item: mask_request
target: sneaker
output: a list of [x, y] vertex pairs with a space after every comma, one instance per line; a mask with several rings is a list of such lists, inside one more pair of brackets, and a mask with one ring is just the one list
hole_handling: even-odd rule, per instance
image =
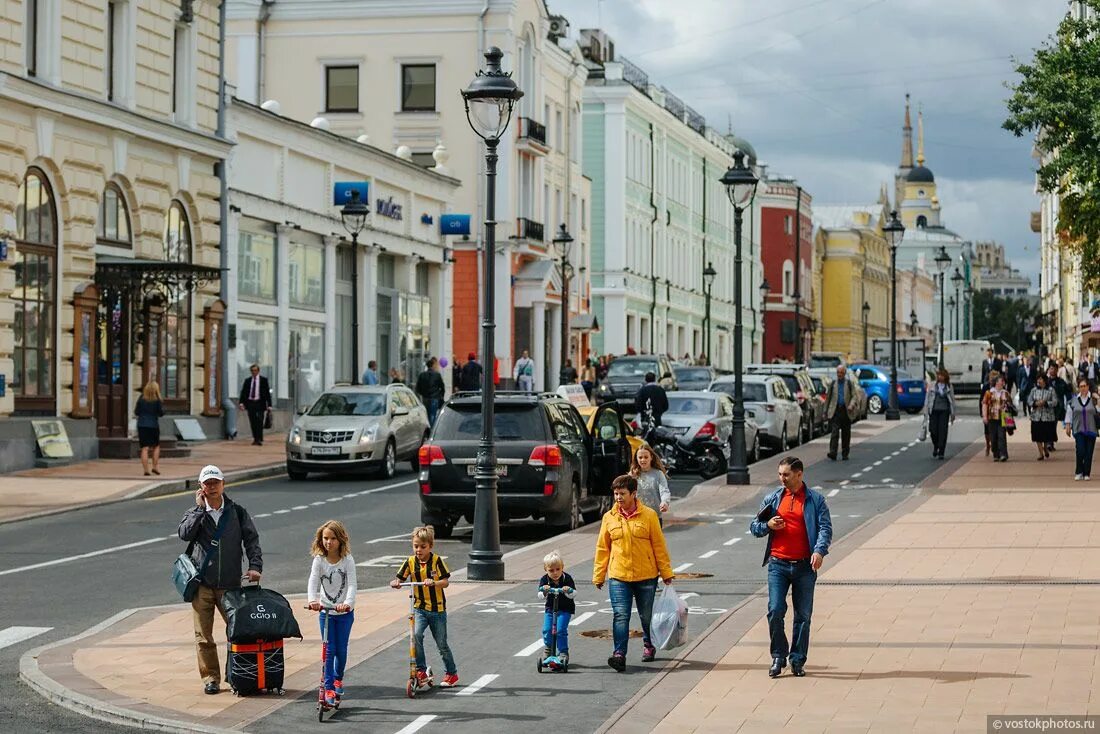
[[326, 690], [324, 696], [325, 705], [329, 707], [334, 707], [336, 702], [336, 694], [334, 690]]
[[1090, 475], [1085, 475], [1082, 477], [1082, 481], [1090, 481], [1091, 479]]
[[625, 657], [622, 653], [616, 653], [607, 659], [608, 666], [618, 672], [622, 672], [626, 669]]
[[416, 676], [417, 682], [421, 685], [427, 684], [429, 677], [427, 673], [423, 670], [417, 670]]
[[344, 690], [342, 680], [338, 679], [334, 681], [333, 689], [337, 696], [344, 696]]
[[553, 652], [550, 646], [544, 646], [543, 655], [543, 659], [550, 658]]
[[458, 684], [459, 678], [458, 673], [447, 673], [443, 678], [440, 687], [445, 688], [450, 688], [454, 687]]
[[559, 657], [563, 664], [567, 666], [569, 662], [569, 654], [566, 650], [565, 652], [559, 652]]
[[644, 645], [643, 650], [642, 658], [642, 662], [652, 662], [655, 658], [656, 652], [656, 648], [651, 645]]
[[1083, 479], [1083, 475], [1081, 474], [1076, 474], [1074, 478], [1074, 481], [1080, 481]]

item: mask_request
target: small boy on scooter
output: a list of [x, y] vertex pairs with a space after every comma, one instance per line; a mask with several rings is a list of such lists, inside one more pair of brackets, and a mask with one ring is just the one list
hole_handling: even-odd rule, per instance
[[407, 580], [424, 583], [415, 587], [414, 613], [416, 618], [414, 631], [417, 677], [424, 683], [428, 678], [424, 647], [425, 630], [430, 628], [444, 664], [445, 675], [440, 685], [444, 688], [455, 687], [458, 682], [457, 668], [447, 640], [447, 619], [444, 589], [449, 585], [450, 572], [442, 558], [432, 552], [434, 545], [434, 528], [430, 525], [414, 528], [412, 535], [413, 554], [405, 561], [389, 585], [396, 590]]
[[[543, 627], [544, 659], [556, 654], [567, 667], [569, 659], [568, 644], [568, 627], [571, 619], [575, 612], [575, 603], [573, 599], [576, 592], [575, 582], [571, 576], [565, 572], [563, 559], [558, 550], [553, 550], [543, 558], [545, 574], [540, 578], [538, 596], [546, 599]], [[555, 614], [553, 594], [549, 593], [552, 588], [560, 589], [563, 597], [557, 600], [557, 610]]]

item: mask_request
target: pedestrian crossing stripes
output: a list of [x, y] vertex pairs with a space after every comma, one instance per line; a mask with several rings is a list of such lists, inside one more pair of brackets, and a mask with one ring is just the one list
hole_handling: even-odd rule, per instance
[[43, 627], [13, 626], [0, 630], [0, 649], [6, 648], [45, 633], [53, 629], [52, 627]]

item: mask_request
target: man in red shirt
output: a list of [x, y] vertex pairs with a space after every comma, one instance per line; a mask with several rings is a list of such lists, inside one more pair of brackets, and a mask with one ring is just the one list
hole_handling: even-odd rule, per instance
[[[793, 674], [800, 677], [805, 675], [804, 667], [807, 656], [816, 576], [830, 545], [832, 536], [831, 517], [823, 495], [807, 487], [803, 480], [803, 463], [798, 459], [789, 455], [779, 463], [778, 474], [782, 486], [765, 497], [761, 504], [760, 512], [750, 524], [750, 530], [755, 537], [768, 537], [764, 560], [768, 568], [769, 603], [767, 616], [769, 623], [772, 664], [768, 673], [772, 679], [780, 675], [789, 658]], [[789, 645], [784, 626], [787, 591], [791, 592], [794, 614], [792, 639]]]

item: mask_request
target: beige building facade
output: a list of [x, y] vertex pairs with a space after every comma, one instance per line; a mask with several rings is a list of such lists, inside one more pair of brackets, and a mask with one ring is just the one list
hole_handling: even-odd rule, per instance
[[230, 146], [216, 134], [218, 74], [218, 8], [211, 3], [195, 3], [185, 15], [180, 3], [167, 0], [35, 0], [0, 5], [0, 22], [11, 31], [0, 35], [0, 237], [7, 246], [0, 265], [0, 371], [4, 378], [0, 414], [12, 419], [0, 422], [0, 470], [32, 466], [38, 458], [32, 421], [52, 418], [66, 430], [76, 457], [129, 454], [133, 404], [145, 382], [158, 381], [170, 415], [218, 416], [222, 390], [217, 379], [217, 354], [207, 351], [212, 326], [217, 334], [225, 310], [218, 298], [218, 183], [214, 165], [226, 156]]

